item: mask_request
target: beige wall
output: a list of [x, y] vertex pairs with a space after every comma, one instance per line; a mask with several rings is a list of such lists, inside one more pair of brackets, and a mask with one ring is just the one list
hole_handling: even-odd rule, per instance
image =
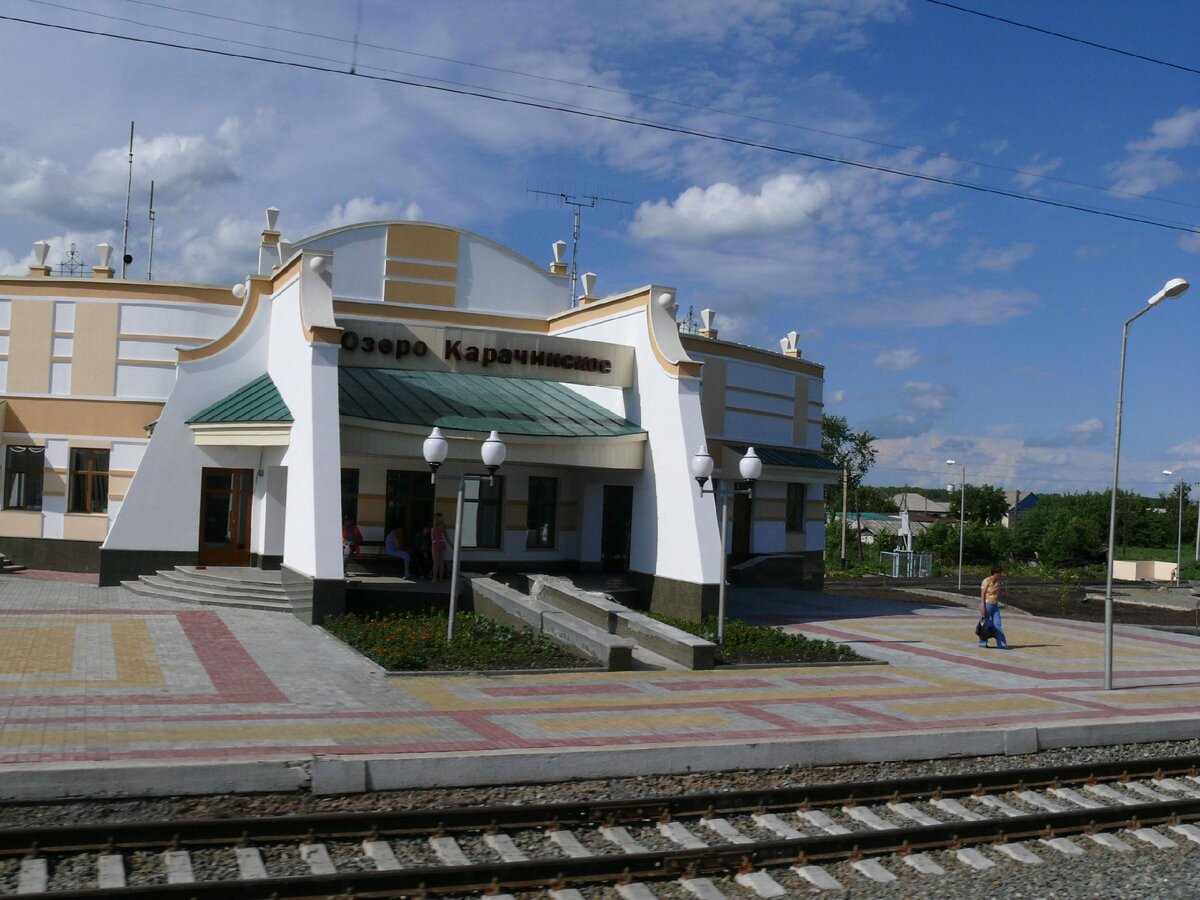
[[42, 527], [43, 515], [40, 511], [2, 510], [0, 514], [0, 534], [11, 537], [27, 537], [40, 538], [42, 534]]
[[76, 305], [72, 366], [72, 393], [96, 396], [113, 396], [115, 392], [115, 374], [117, 357], [119, 305], [115, 303], [80, 303]]
[[63, 538], [71, 540], [102, 541], [106, 538], [108, 519], [106, 514], [66, 514], [64, 517]]
[[32, 300], [12, 300], [11, 305], [11, 319], [7, 384], [6, 390], [10, 393], [45, 393], [49, 392], [50, 364], [53, 331], [54, 303]]
[[78, 400], [66, 398], [33, 398], [11, 397], [7, 399], [8, 409], [5, 425], [6, 434], [68, 435], [146, 438], [145, 426], [159, 418], [163, 404], [147, 402], [117, 402]]

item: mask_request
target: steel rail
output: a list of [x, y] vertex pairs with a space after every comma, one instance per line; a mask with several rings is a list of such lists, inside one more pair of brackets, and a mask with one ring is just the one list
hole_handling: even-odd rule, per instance
[[660, 818], [664, 813], [673, 818], [693, 818], [717, 812], [727, 814], [821, 806], [876, 803], [933, 796], [955, 796], [1096, 781], [1108, 782], [1162, 775], [1190, 774], [1200, 769], [1200, 755], [1132, 761], [1120, 761], [883, 780], [874, 782], [817, 784], [804, 786], [646, 798], [529, 805], [505, 805], [260, 817], [213, 818], [0, 829], [0, 857], [27, 854], [31, 848], [43, 853], [109, 848], [131, 850], [201, 847], [238, 842], [265, 842], [329, 838], [360, 837], [367, 833], [395, 837], [443, 832], [450, 833], [478, 832], [487, 828], [524, 828], [645, 821]]
[[42, 894], [55, 900], [95, 900], [114, 897], [266, 898], [312, 898], [352, 893], [355, 898], [378, 896], [418, 896], [486, 890], [493, 887], [522, 889], [564, 881], [569, 884], [610, 883], [623, 878], [640, 880], [731, 872], [764, 865], [801, 864], [1083, 834], [1098, 830], [1145, 827], [1200, 819], [1200, 798], [982, 820], [945, 822], [935, 826], [920, 826], [711, 847], [700, 850], [678, 850], [452, 867], [418, 867], [389, 871], [346, 872], [333, 875], [279, 877], [253, 880], [150, 885], [115, 889], [82, 889]]

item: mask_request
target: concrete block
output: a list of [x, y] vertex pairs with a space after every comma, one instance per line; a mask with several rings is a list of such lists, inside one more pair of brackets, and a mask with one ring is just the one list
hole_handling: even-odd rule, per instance
[[364, 760], [349, 758], [335, 758], [319, 756], [313, 759], [311, 766], [311, 789], [313, 794], [330, 794], [361, 793], [367, 791], [367, 768]]
[[569, 579], [550, 576], [531, 575], [531, 595], [536, 598], [612, 634], [616, 634], [618, 618], [627, 608], [601, 593], [579, 590]]
[[617, 624], [617, 635], [632, 637], [640, 646], [690, 669], [712, 669], [715, 663], [716, 644], [636, 612], [624, 610]]
[[1004, 735], [1004, 751], [1006, 755], [1015, 755], [1032, 754], [1038, 752], [1038, 729], [1032, 728], [1020, 728], [1005, 730]]
[[553, 607], [539, 600], [529, 597], [495, 580], [486, 578], [476, 578], [471, 581], [475, 610], [478, 614], [512, 627], [528, 627], [540, 632], [544, 629], [542, 619], [544, 613], [555, 611]]
[[47, 763], [32, 765], [7, 766], [0, 770], [0, 799], [31, 801], [75, 798], [142, 797], [223, 793], [287, 792], [308, 788], [310, 776], [308, 763], [276, 758], [272, 760], [233, 762], [135, 762]]
[[598, 627], [578, 619], [564, 612], [546, 612], [542, 618], [544, 633], [586, 657], [597, 661], [611, 671], [629, 671], [632, 667], [632, 653], [636, 644], [633, 640], [612, 635]]

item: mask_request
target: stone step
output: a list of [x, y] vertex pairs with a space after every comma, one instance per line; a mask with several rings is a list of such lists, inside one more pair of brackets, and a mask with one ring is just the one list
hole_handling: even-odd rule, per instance
[[266, 588], [282, 586], [281, 574], [279, 571], [266, 571], [249, 566], [241, 567], [212, 566], [205, 568], [193, 566], [176, 566], [172, 572], [181, 577], [197, 578], [209, 583], [215, 583], [239, 586], [246, 585], [261, 585]]
[[199, 580], [185, 580], [167, 577], [160, 574], [141, 576], [143, 581], [187, 594], [222, 600], [237, 600], [246, 599], [256, 601], [287, 603], [290, 599], [286, 592], [271, 589], [257, 590], [250, 584], [239, 587], [223, 583], [209, 583]]
[[292, 603], [287, 600], [272, 596], [257, 597], [243, 596], [232, 597], [211, 591], [194, 590], [159, 579], [155, 576], [144, 576], [138, 581], [124, 581], [123, 585], [136, 593], [164, 600], [188, 602], [216, 606], [252, 609], [293, 613], [300, 609], [312, 606], [301, 602]]
[[0, 566], [0, 572], [7, 574], [12, 574], [24, 571], [26, 571], [27, 567], [20, 564], [10, 563], [6, 563]]
[[234, 581], [219, 577], [210, 577], [201, 572], [179, 568], [169, 570], [159, 570], [156, 577], [178, 585], [185, 589], [198, 589], [208, 592], [231, 596], [271, 597], [282, 600], [288, 597], [287, 588], [279, 582], [252, 580]]

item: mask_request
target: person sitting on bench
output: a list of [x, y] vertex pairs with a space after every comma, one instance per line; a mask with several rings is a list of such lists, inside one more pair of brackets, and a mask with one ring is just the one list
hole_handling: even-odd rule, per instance
[[411, 578], [411, 553], [405, 548], [406, 543], [402, 526], [398, 525], [386, 535], [384, 550], [388, 556], [401, 559], [404, 563], [404, 578]]

